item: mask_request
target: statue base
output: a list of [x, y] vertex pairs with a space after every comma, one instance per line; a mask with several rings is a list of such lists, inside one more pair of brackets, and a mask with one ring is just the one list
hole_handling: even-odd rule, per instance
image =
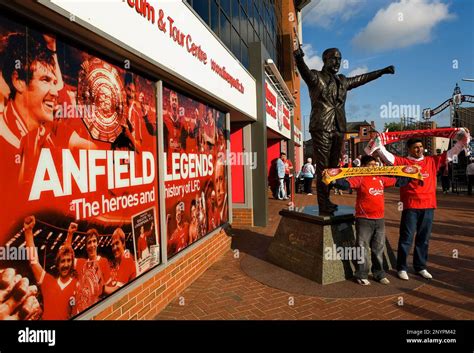
[[[353, 277], [358, 254], [355, 244], [354, 207], [342, 206], [331, 215], [319, 215], [319, 210], [317, 206], [308, 206], [300, 208], [280, 210], [281, 220], [267, 253], [267, 259], [274, 264], [323, 285], [339, 282]], [[384, 255], [384, 268], [388, 270], [395, 267], [395, 257], [387, 240]]]

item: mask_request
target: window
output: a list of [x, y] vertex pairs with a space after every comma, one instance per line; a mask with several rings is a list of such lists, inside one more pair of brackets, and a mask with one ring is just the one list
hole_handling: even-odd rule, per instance
[[240, 33], [241, 37], [244, 42], [248, 43], [248, 22], [244, 15], [242, 21], [241, 19]]
[[197, 0], [199, 1], [194, 1], [194, 8], [195, 10], [200, 16], [203, 20], [205, 22], [208, 24], [209, 24], [209, 0]]
[[248, 13], [248, 2], [251, 0], [240, 0], [240, 3], [243, 10], [247, 13]]
[[211, 28], [217, 36], [218, 34], [219, 36], [219, 12], [218, 7], [215, 1], [216, 0], [211, 0], [211, 25], [210, 23]]
[[241, 45], [240, 43], [241, 41], [237, 31], [236, 32], [235, 28], [232, 28], [231, 48], [231, 50], [234, 54], [240, 61], [241, 57]]
[[230, 0], [220, 0], [221, 8], [225, 13], [226, 15], [230, 17], [231, 15], [231, 7]]
[[237, 0], [233, 0], [232, 3], [232, 23], [238, 32], [240, 32], [240, 8], [239, 3]]
[[362, 136], [368, 136], [368, 128], [364, 127], [363, 129], [362, 127]]
[[220, 37], [224, 44], [230, 49], [231, 47], [231, 26], [230, 22], [221, 10], [220, 17]]
[[248, 70], [249, 66], [249, 59], [248, 48], [244, 42], [242, 41], [241, 45], [242, 53], [242, 59], [241, 61], [245, 68], [246, 67]]

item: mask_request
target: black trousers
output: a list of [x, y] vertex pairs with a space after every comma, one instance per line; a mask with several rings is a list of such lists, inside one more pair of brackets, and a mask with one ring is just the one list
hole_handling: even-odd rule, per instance
[[474, 184], [474, 175], [468, 175], [468, 195], [472, 195], [472, 188]]
[[307, 193], [312, 193], [311, 186], [313, 179], [313, 177], [304, 177], [304, 192]]
[[284, 180], [285, 182], [287, 197], [290, 197], [291, 193], [291, 187], [290, 178], [289, 174], [285, 174]]
[[442, 186], [443, 192], [445, 191], [449, 191], [450, 185], [450, 180], [449, 176], [441, 176]]
[[322, 182], [322, 170], [329, 168], [338, 168], [343, 144], [343, 133], [338, 131], [312, 131], [311, 133], [313, 144], [313, 155], [316, 162], [316, 173], [317, 199], [319, 207], [323, 208], [328, 206], [330, 202], [329, 197], [329, 187]]

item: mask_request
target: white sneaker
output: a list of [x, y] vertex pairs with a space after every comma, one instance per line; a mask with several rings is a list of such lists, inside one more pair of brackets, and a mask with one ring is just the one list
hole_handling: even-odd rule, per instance
[[398, 277], [403, 280], [409, 280], [409, 279], [408, 275], [406, 271], [398, 271]]
[[312, 193], [308, 193], [307, 195], [312, 195]]
[[380, 283], [384, 285], [386, 285], [390, 284], [390, 281], [386, 278], [385, 277], [381, 279], [380, 278], [379, 283]]
[[365, 286], [370, 285], [370, 282], [366, 279], [357, 279], [357, 282], [361, 285]]
[[417, 273], [423, 277], [423, 278], [427, 279], [431, 279], [433, 278], [431, 274], [425, 269], [420, 271]]

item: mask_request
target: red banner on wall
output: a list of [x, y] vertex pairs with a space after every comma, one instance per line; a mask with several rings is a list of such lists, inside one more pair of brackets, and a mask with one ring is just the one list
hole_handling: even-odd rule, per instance
[[165, 158], [165, 186], [167, 222], [168, 250], [168, 257], [173, 256], [188, 246], [228, 221], [228, 210], [227, 171], [225, 163], [226, 151], [225, 128], [225, 114], [207, 105], [192, 99], [169, 88], [163, 87], [163, 111]]
[[0, 17], [1, 56], [0, 99], [0, 147], [2, 211], [0, 215], [0, 319], [67, 319], [82, 312], [160, 262], [159, 228], [155, 86], [153, 82], [63, 42], [51, 36]]

